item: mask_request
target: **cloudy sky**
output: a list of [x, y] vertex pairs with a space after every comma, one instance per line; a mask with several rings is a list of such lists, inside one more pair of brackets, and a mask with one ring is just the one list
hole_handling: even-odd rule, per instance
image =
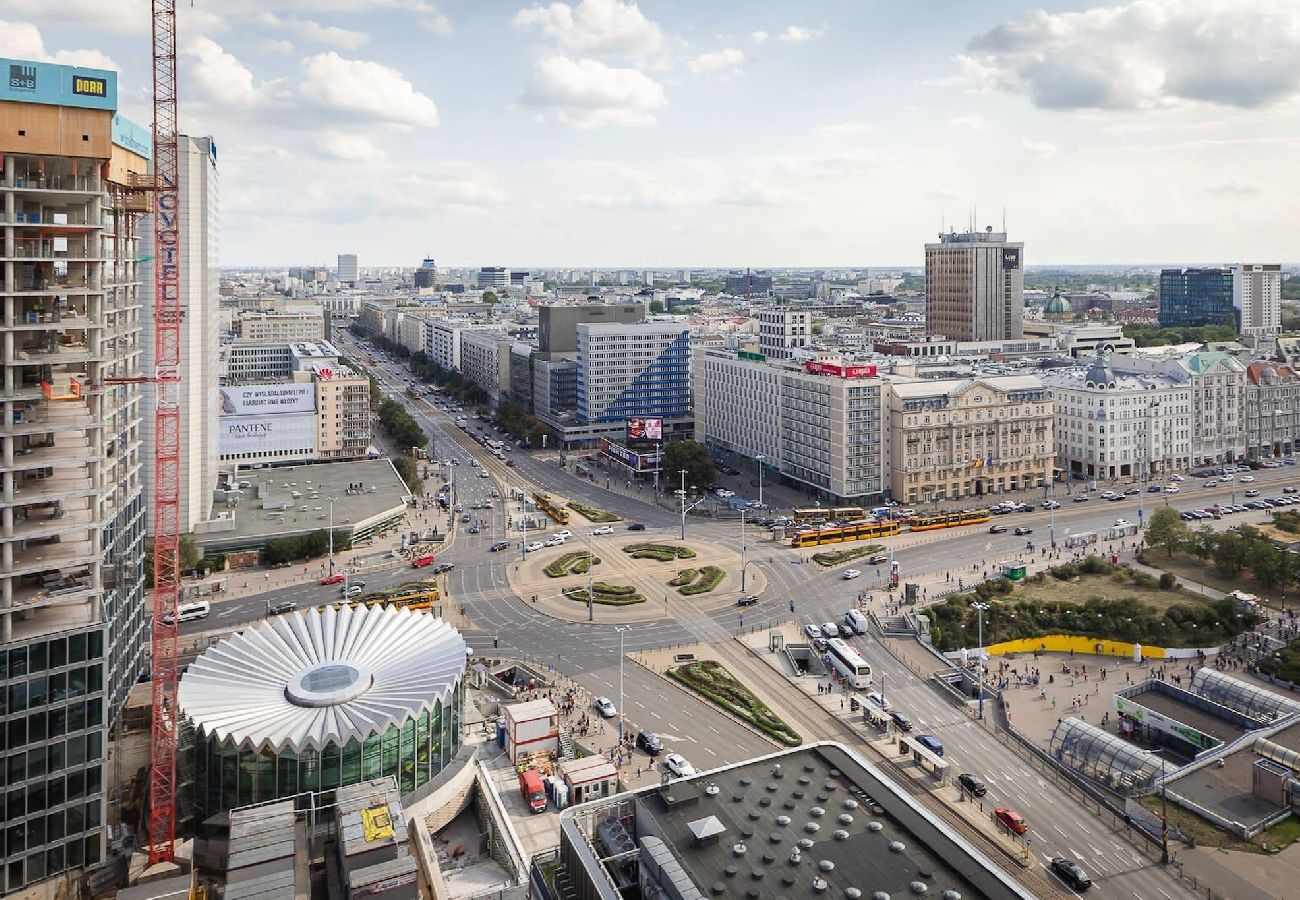
[[[223, 265], [331, 263], [338, 252], [358, 252], [362, 265], [414, 265], [428, 253], [442, 265], [709, 266], [915, 265], [942, 224], [1006, 224], [1032, 264], [1295, 261], [1300, 213], [1300, 0], [1147, 0], [1055, 3], [864, 0], [566, 0], [198, 0], [179, 9], [181, 120], [187, 133], [213, 135], [220, 150]], [[149, 0], [0, 0], [0, 55], [118, 68], [124, 112], [149, 124]]]

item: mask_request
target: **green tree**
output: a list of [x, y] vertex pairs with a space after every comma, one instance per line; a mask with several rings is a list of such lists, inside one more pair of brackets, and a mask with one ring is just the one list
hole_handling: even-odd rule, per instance
[[669, 441], [663, 452], [663, 474], [662, 481], [666, 484], [680, 484], [679, 470], [686, 470], [686, 483], [688, 488], [693, 485], [702, 490], [716, 478], [715, 466], [706, 449], [703, 445], [693, 440]]
[[1231, 575], [1237, 575], [1247, 563], [1247, 558], [1250, 547], [1250, 541], [1238, 531], [1234, 529], [1221, 533], [1215, 540], [1212, 554], [1216, 560], [1218, 567]]
[[651, 301], [649, 305], [649, 313], [656, 314], [662, 313], [666, 310], [663, 302], [657, 299]]
[[182, 535], [179, 542], [179, 569], [182, 573], [193, 571], [197, 566], [202, 555], [190, 535]]
[[1153, 514], [1145, 533], [1145, 542], [1151, 545], [1164, 548], [1169, 556], [1186, 544], [1191, 536], [1189, 527], [1174, 508], [1162, 507]]
[[1285, 576], [1287, 567], [1284, 558], [1290, 554], [1279, 553], [1271, 541], [1260, 540], [1251, 544], [1246, 554], [1246, 563], [1257, 582], [1266, 588], [1272, 588], [1281, 582]]
[[482, 302], [489, 304], [495, 304], [499, 302], [500, 298], [494, 291], [485, 291], [482, 295]]
[[378, 381], [373, 375], [369, 380], [370, 407], [373, 412], [378, 410], [383, 401], [383, 394]]
[[419, 496], [423, 491], [416, 461], [410, 457], [402, 456], [392, 459], [396, 471], [414, 495]]

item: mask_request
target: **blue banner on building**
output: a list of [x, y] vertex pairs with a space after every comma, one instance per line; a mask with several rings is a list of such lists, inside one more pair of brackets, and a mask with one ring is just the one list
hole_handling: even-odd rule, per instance
[[111, 137], [114, 144], [148, 159], [152, 159], [152, 135], [151, 130], [138, 125], [118, 113], [112, 118]]
[[117, 110], [117, 73], [106, 70], [91, 69], [4, 58], [0, 58], [0, 101], [24, 102], [108, 110]]

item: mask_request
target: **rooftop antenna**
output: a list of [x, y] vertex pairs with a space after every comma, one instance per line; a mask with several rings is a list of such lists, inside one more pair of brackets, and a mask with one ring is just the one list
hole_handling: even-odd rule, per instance
[[1002, 210], [1002, 231], [1005, 235], [1007, 231], [1006, 222], [1006, 208], [1004, 203]]

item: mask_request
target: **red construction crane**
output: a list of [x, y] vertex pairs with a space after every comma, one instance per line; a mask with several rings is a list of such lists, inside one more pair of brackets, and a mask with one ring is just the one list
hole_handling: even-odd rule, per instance
[[153, 488], [152, 711], [148, 828], [150, 864], [173, 860], [176, 814], [176, 763], [179, 711], [177, 707], [177, 646], [179, 579], [181, 437], [179, 397], [182, 310], [180, 299], [180, 221], [175, 0], [152, 0], [153, 64], [153, 136], [155, 200], [154, 209], [154, 303], [153, 326], [155, 409]]

